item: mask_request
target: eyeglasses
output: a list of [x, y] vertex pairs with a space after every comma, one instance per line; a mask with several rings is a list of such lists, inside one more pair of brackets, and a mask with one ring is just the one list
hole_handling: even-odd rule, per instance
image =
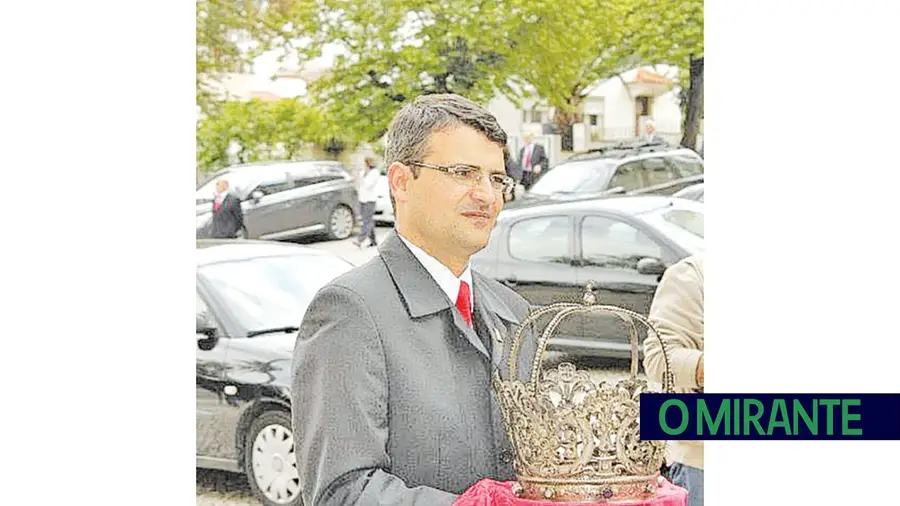
[[[456, 182], [472, 187], [477, 187], [484, 178], [484, 170], [480, 167], [462, 164], [451, 166], [445, 166], [435, 165], [419, 162], [411, 162], [407, 165], [441, 171], [449, 174]], [[487, 176], [493, 190], [497, 192], [507, 193], [511, 192], [515, 181], [508, 175], [494, 173]]]

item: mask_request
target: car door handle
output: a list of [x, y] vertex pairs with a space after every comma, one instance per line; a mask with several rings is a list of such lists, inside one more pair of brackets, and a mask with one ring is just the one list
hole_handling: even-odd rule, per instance
[[513, 275], [511, 275], [501, 281], [508, 286], [516, 286], [517, 282], [517, 278]]

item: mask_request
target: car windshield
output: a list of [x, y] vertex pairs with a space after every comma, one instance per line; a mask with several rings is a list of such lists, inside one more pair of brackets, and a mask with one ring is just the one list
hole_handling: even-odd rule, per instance
[[551, 169], [538, 180], [530, 190], [531, 193], [539, 195], [549, 195], [557, 193], [591, 193], [605, 190], [612, 168], [612, 164], [604, 160], [586, 160], [561, 164]]
[[263, 329], [290, 326], [299, 326], [306, 310], [316, 292], [328, 282], [351, 269], [352, 265], [338, 257], [325, 255], [295, 254], [280, 256], [258, 257], [251, 259], [210, 264], [199, 268], [199, 275], [208, 282], [217, 301], [224, 306], [226, 312], [245, 332]]

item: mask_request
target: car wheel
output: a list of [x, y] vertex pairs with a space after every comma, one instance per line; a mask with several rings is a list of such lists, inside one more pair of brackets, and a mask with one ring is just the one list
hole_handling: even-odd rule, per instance
[[332, 211], [329, 217], [329, 221], [326, 225], [329, 239], [334, 240], [340, 240], [347, 239], [352, 233], [355, 219], [352, 210], [348, 207], [344, 205], [338, 205]]
[[251, 490], [266, 506], [302, 506], [298, 469], [296, 465], [290, 415], [282, 411], [266, 411], [254, 420], [249, 429], [246, 441], [245, 455], [245, 468]]

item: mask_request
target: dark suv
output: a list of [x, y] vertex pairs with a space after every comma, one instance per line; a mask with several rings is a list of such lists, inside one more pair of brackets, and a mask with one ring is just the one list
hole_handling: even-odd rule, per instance
[[656, 143], [632, 143], [615, 145], [578, 154], [558, 164], [545, 173], [523, 197], [507, 205], [507, 207], [516, 207], [549, 200], [576, 200], [618, 195], [633, 195], [648, 194], [669, 196], [687, 187], [704, 181], [703, 159], [693, 150]]
[[306, 161], [302, 162], [277, 162], [250, 164], [231, 167], [218, 172], [196, 190], [197, 224], [197, 238], [209, 237], [212, 208], [216, 182], [223, 178], [228, 180], [231, 192], [241, 199], [246, 229], [245, 238], [279, 240], [314, 234], [324, 234], [330, 239], [345, 239], [351, 235], [358, 216], [358, 200], [353, 178], [341, 163], [329, 161]]

